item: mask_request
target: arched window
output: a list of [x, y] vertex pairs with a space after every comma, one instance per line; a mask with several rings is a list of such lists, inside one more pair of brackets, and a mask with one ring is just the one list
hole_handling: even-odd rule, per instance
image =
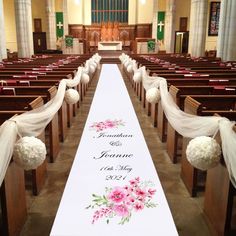
[[129, 3], [128, 0], [92, 0], [92, 23], [98, 23], [111, 21], [109, 22], [115, 22], [128, 23], [128, 7]]

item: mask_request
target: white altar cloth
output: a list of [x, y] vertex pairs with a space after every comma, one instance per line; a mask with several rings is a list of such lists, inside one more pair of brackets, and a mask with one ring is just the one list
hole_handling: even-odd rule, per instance
[[122, 42], [120, 41], [100, 41], [102, 42], [98, 42], [98, 50], [122, 50]]
[[178, 235], [161, 185], [131, 102], [117, 65], [108, 65], [104, 64], [102, 68], [101, 74], [90, 110], [81, 139], [72, 167], [60, 204], [51, 232], [50, 236], [144, 236], [174, 236]]

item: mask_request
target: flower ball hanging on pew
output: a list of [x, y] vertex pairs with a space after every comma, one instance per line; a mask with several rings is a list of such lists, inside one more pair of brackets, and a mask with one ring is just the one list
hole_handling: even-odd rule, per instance
[[90, 78], [88, 74], [84, 73], [82, 73], [81, 80], [82, 83], [85, 84], [89, 83]]
[[133, 76], [133, 79], [135, 83], [137, 83], [142, 81], [142, 72], [140, 71], [136, 71]]
[[158, 103], [161, 97], [160, 98], [160, 93], [159, 88], [158, 90], [155, 86], [154, 88], [151, 88], [146, 91], [146, 99], [148, 102], [153, 104]]
[[90, 64], [89, 67], [90, 74], [91, 72], [93, 74], [95, 72], [96, 68], [97, 67], [93, 64]]
[[67, 89], [65, 93], [65, 98], [64, 98], [67, 104], [74, 104], [78, 102], [80, 98], [78, 91], [77, 91], [74, 89]]
[[130, 63], [127, 67], [127, 71], [130, 73], [134, 72], [133, 71], [133, 65]]
[[13, 155], [13, 159], [17, 164], [18, 165], [24, 169], [27, 170], [35, 169], [43, 163], [46, 157], [46, 147], [44, 143], [39, 139], [38, 138], [25, 136], [17, 141], [14, 147]]
[[195, 138], [190, 141], [187, 147], [186, 152], [186, 156], [188, 161], [195, 167], [202, 170], [206, 170], [214, 167], [219, 164], [221, 156], [221, 148], [214, 138], [209, 137], [205, 136], [201, 136]]

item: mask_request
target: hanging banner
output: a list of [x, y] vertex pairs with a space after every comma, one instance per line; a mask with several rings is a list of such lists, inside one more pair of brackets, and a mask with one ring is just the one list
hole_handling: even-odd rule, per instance
[[164, 38], [164, 34], [165, 18], [165, 12], [158, 12], [158, 18], [157, 16], [158, 22], [157, 35], [157, 39], [159, 40], [163, 40]]
[[73, 36], [69, 35], [66, 35], [65, 37], [65, 41], [66, 47], [73, 47]]
[[64, 24], [63, 17], [63, 12], [56, 12], [56, 32], [57, 40], [59, 37], [63, 37], [64, 33], [63, 22]]

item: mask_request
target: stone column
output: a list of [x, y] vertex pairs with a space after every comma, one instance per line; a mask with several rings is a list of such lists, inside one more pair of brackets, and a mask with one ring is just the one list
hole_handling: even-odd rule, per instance
[[55, 9], [55, 5], [54, 0], [46, 0], [46, 9], [47, 27], [47, 48], [50, 49], [56, 49], [56, 26]]
[[191, 3], [190, 27], [189, 51], [192, 57], [197, 57], [204, 56], [205, 52], [206, 33], [207, 23], [208, 2], [208, 0], [192, 0]]
[[15, 0], [15, 9], [16, 27], [17, 43], [18, 53], [18, 57], [27, 58], [31, 57], [34, 53], [33, 46], [33, 36], [32, 21], [32, 17], [31, 0]]
[[63, 0], [63, 22], [64, 36], [69, 34], [68, 25], [68, 13], [67, 0]]
[[175, 11], [175, 0], [167, 0], [166, 3], [166, 8], [165, 25], [164, 40], [165, 48], [167, 53], [173, 53], [174, 51], [174, 46], [175, 34], [174, 29]]
[[6, 46], [5, 31], [4, 19], [3, 4], [3, 0], [0, 0], [0, 33], [1, 31], [0, 38], [0, 61], [3, 61], [1, 60], [7, 58]]
[[158, 22], [156, 21], [158, 21], [157, 17], [158, 11], [158, 0], [153, 0], [153, 14], [152, 29], [152, 38], [153, 38], [157, 39], [157, 26]]
[[221, 0], [221, 5], [219, 27], [217, 46], [217, 56], [222, 58], [221, 59], [224, 61], [236, 60], [236, 1], [234, 0]]

